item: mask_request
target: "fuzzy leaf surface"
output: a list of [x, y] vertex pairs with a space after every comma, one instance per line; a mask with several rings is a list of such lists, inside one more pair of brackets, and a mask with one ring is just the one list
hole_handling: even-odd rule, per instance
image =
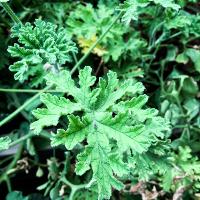
[[34, 23], [34, 25], [27, 23], [25, 25], [19, 24], [15, 25], [11, 30], [11, 37], [18, 38], [18, 42], [8, 48], [8, 52], [10, 53], [12, 57], [16, 57], [20, 59], [8, 68], [15, 73], [14, 78], [22, 82], [32, 77], [32, 84], [36, 85], [43, 82], [45, 80], [41, 77], [40, 82], [37, 78], [39, 73], [44, 75], [49, 71], [56, 71], [63, 65], [67, 62], [71, 62], [71, 52], [77, 53], [77, 49], [72, 41], [68, 37], [64, 28], [57, 28], [57, 26], [49, 22], [47, 22], [37, 19]]

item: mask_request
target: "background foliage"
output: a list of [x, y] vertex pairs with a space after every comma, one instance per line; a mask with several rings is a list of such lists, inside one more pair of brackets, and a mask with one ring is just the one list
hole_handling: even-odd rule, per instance
[[[40, 90], [44, 88], [47, 80], [48, 85], [53, 82], [59, 84], [56, 92], [48, 90], [50, 94], [43, 94], [40, 102], [39, 95], [14, 118], [6, 123], [0, 123], [1, 131], [0, 150], [8, 149], [0, 152], [0, 189], [2, 197], [8, 200], [17, 199], [21, 200], [28, 199], [98, 199], [98, 190], [106, 192], [99, 198], [108, 197], [111, 192], [110, 184], [117, 188], [120, 181], [126, 186], [118, 191], [113, 189], [111, 199], [199, 199], [200, 163], [199, 157], [200, 147], [200, 94], [199, 90], [200, 74], [200, 48], [199, 44], [200, 30], [200, 3], [196, 0], [184, 0], [170, 1], [154, 0], [150, 1], [142, 0], [111, 1], [107, 0], [91, 1], [47, 1], [11, 0], [9, 4], [25, 26], [15, 25], [1, 6], [0, 25], [0, 120], [4, 119]], [[86, 146], [86, 142], [80, 143], [85, 138], [77, 138], [78, 144], [69, 144], [62, 138], [65, 131], [69, 131], [68, 124], [91, 123], [91, 118], [88, 114], [95, 101], [82, 105], [81, 112], [79, 107], [83, 101], [81, 92], [78, 99], [78, 89], [74, 85], [69, 91], [76, 91], [76, 95], [72, 93], [67, 99], [76, 103], [73, 110], [65, 116], [58, 108], [51, 107], [50, 102], [67, 102], [62, 92], [65, 84], [65, 78], [58, 79], [48, 76], [44, 78], [50, 72], [56, 72], [62, 70], [72, 70], [74, 83], [78, 83], [78, 76], [80, 72], [73, 70], [79, 60], [108, 28], [120, 11], [124, 12], [121, 19], [117, 20], [107, 34], [95, 47], [82, 65], [76, 67], [87, 69], [97, 78], [102, 77], [107, 80], [106, 75], [109, 70], [116, 85], [108, 92], [119, 91], [125, 81], [141, 82], [144, 86], [140, 93], [146, 88], [144, 92], [149, 96], [148, 102], [144, 100], [146, 95], [134, 96], [136, 98], [143, 98], [145, 107], [138, 107], [138, 121], [133, 125], [147, 122], [146, 133], [139, 141], [151, 141], [146, 155], [137, 152], [133, 157], [130, 151], [126, 151], [127, 155], [115, 155], [120, 150], [116, 148], [116, 138], [109, 140], [113, 154], [108, 158], [103, 158], [105, 165], [112, 162], [111, 166], [120, 166], [120, 169], [111, 169], [120, 177], [118, 182], [108, 184], [108, 188], [92, 186], [89, 191], [86, 187], [92, 176], [91, 170], [86, 173], [80, 172], [76, 176], [77, 166], [77, 156], [80, 164], [84, 159], [84, 153], [80, 154]], [[127, 112], [124, 102], [131, 101], [131, 95], [128, 93], [119, 97], [121, 104], [116, 98], [114, 106], [104, 107], [103, 111], [109, 119], [103, 121], [102, 116], [96, 116], [108, 126], [117, 126], [117, 117], [112, 115], [120, 114], [120, 125], [124, 121], [131, 127], [134, 123], [125, 121], [123, 111]], [[92, 94], [84, 85], [94, 85], [97, 89], [103, 87], [103, 80], [101, 87], [88, 74], [85, 69], [86, 77], [90, 77], [79, 87], [83, 87], [89, 99], [97, 90]], [[156, 118], [154, 114], [149, 116], [159, 123], [148, 124], [149, 113], [143, 111], [152, 107], [157, 109], [161, 117]], [[90, 143], [84, 152], [89, 155], [89, 148], [94, 147], [94, 135], [88, 137]], [[148, 127], [160, 139], [153, 142], [148, 134]], [[50, 132], [55, 132], [59, 129], [52, 142], [56, 148], [52, 148], [49, 140]], [[31, 112], [41, 105], [41, 101], [46, 105], [47, 109], [43, 106], [32, 113], [40, 120], [36, 121]], [[42, 114], [58, 114], [52, 118], [43, 119]], [[30, 137], [34, 135], [33, 128], [42, 133], [38, 136]], [[99, 163], [92, 163], [93, 173]], [[101, 141], [107, 144], [107, 140], [103, 135]], [[125, 169], [128, 165], [132, 170], [127, 173]], [[125, 159], [126, 165], [118, 163]], [[17, 145], [19, 138], [25, 138]], [[166, 120], [172, 125], [169, 129]], [[99, 157], [98, 152], [92, 157]], [[99, 174], [95, 173], [95, 181]], [[120, 80], [115, 79], [116, 73]], [[83, 68], [88, 65], [93, 68]], [[70, 76], [66, 71], [65, 77]], [[123, 126], [119, 128], [124, 132]], [[112, 117], [116, 117], [114, 123]]]

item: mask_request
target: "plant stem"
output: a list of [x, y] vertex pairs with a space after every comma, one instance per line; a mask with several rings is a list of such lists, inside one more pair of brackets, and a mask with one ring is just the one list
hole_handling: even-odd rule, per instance
[[24, 143], [22, 143], [19, 147], [17, 153], [15, 155], [13, 160], [9, 165], [6, 171], [6, 172], [3, 173], [0, 177], [0, 184], [3, 180], [4, 182], [7, 178], [7, 175], [11, 169], [15, 166], [21, 155], [23, 149]]
[[73, 200], [74, 198], [75, 193], [79, 190], [83, 189], [89, 184], [85, 184], [75, 185], [70, 182], [64, 177], [62, 177], [61, 180], [64, 184], [68, 185], [71, 189], [71, 194], [70, 192], [69, 200]]
[[102, 41], [102, 40], [105, 36], [110, 30], [120, 17], [122, 16], [123, 12], [121, 11], [118, 15], [108, 27], [105, 31], [103, 34], [102, 32], [102, 34], [96, 42], [91, 46], [87, 52], [79, 61], [72, 69], [71, 71], [72, 75], [76, 70], [83, 62], [89, 55], [91, 53], [98, 43]]
[[[17, 95], [15, 93], [11, 93], [11, 95], [10, 95], [13, 99], [14, 106], [17, 108], [21, 106], [21, 104], [19, 100]], [[28, 113], [23, 110], [22, 109], [21, 113], [26, 120], [30, 122], [29, 116]]]
[[72, 55], [75, 62], [76, 64], [78, 61], [76, 55], [73, 51], [72, 54]]
[[200, 133], [200, 129], [195, 127], [191, 127], [191, 129], [195, 131]]
[[9, 5], [9, 4], [4, 2], [5, 3], [1, 2], [3, 3], [0, 3], [9, 16], [10, 16], [14, 23], [19, 24], [21, 24], [21, 21], [20, 20], [17, 16], [13, 11]]
[[12, 113], [4, 119], [1, 121], [0, 122], [0, 127], [7, 123], [8, 122], [12, 119], [18, 114], [25, 108], [29, 105], [40, 96], [40, 94], [49, 89], [50, 89], [50, 86], [47, 87], [43, 90], [42, 90], [28, 100], [22, 105]]
[[0, 92], [13, 93], [36, 93], [41, 92], [45, 93], [43, 92], [54, 93], [61, 93], [64, 91], [54, 90], [46, 90], [42, 89], [44, 90], [38, 89], [15, 89], [7, 88], [9, 89], [5, 88], [0, 88]]
[[12, 159], [13, 155], [6, 157], [0, 161], [0, 166]]
[[[11, 185], [10, 183], [9, 185], [10, 181], [8, 178], [9, 173], [14, 166], [15, 166], [21, 155], [23, 149], [24, 143], [23, 141], [29, 138], [30, 138], [35, 135], [33, 132], [30, 132], [30, 133], [16, 140], [9, 145], [10, 147], [15, 145], [21, 142], [23, 142], [19, 147], [16, 154], [15, 154], [14, 158], [10, 164], [9, 164], [7, 169], [5, 173], [3, 173], [0, 177], [0, 183], [4, 181], [6, 181], [8, 188], [9, 189], [11, 189]], [[44, 132], [43, 131], [40, 135], [46, 138], [50, 139], [51, 137], [50, 135]]]
[[8, 176], [7, 176], [6, 181], [5, 179], [7, 186], [9, 194], [11, 191], [12, 193], [12, 188], [10, 180]]
[[[28, 133], [28, 134], [23, 136], [16, 140], [9, 144], [11, 145], [9, 145], [10, 147], [16, 145], [21, 142], [34, 136], [36, 135], [32, 132]], [[45, 138], [46, 138], [50, 139], [51, 137], [51, 135], [44, 132], [41, 132], [40, 135], [41, 136]]]

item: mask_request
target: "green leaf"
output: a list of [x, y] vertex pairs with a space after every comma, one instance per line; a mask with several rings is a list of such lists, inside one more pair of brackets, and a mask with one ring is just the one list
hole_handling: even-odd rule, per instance
[[[11, 30], [11, 37], [14, 37], [18, 38], [18, 42], [8, 48], [8, 52], [12, 55], [11, 56], [21, 59], [12, 65], [8, 68], [15, 73], [14, 78], [19, 81], [23, 82], [29, 78], [37, 77], [39, 73], [40, 74], [45, 74], [49, 71], [56, 71], [63, 65], [67, 62], [71, 62], [71, 52], [76, 53], [77, 49], [74, 44], [69, 38], [63, 28], [57, 28], [57, 26], [51, 23], [42, 21], [41, 19], [37, 19], [34, 23], [34, 26], [27, 22], [25, 25], [19, 24], [15, 25]], [[43, 77], [39, 80], [37, 80], [38, 84], [44, 81]]]
[[90, 136], [89, 141], [90, 139], [90, 145], [86, 147], [85, 152], [79, 155], [78, 158], [78, 163], [76, 169], [77, 174], [81, 175], [82, 174], [89, 169], [89, 165], [91, 165], [93, 172], [93, 177], [90, 183], [90, 185], [95, 184], [96, 182], [98, 189], [99, 195], [99, 199], [109, 199], [111, 195], [111, 191], [112, 187], [113, 187], [119, 190], [123, 188], [123, 184], [114, 177], [113, 172], [118, 172], [118, 171], [114, 165], [112, 169], [113, 160], [110, 160], [108, 155], [109, 155], [110, 150], [108, 138], [104, 135], [102, 134], [98, 134], [98, 132], [93, 132]]
[[159, 156], [155, 154], [151, 153], [147, 153], [149, 154], [141, 155], [138, 154], [133, 157], [130, 156], [129, 159], [129, 166], [130, 164], [133, 168], [133, 173], [139, 175], [140, 179], [145, 181], [149, 180], [152, 175], [157, 173], [164, 174], [169, 170], [170, 166], [167, 162], [165, 158], [165, 156]]
[[177, 29], [179, 30], [182, 29], [180, 30], [184, 29], [182, 28], [187, 29], [187, 27], [192, 25], [192, 21], [190, 15], [187, 14], [189, 13], [180, 10], [180, 12], [173, 17], [171, 17], [168, 19], [167, 20], [166, 25], [165, 23], [165, 27], [167, 27], [167, 29]]
[[139, 9], [142, 8], [146, 7], [148, 4], [148, 2], [144, 1], [146, 2], [140, 2], [137, 0], [127, 0], [122, 4], [120, 6], [120, 10], [124, 12], [124, 15], [122, 17], [122, 21], [127, 25], [129, 25], [132, 19], [133, 20], [138, 20], [139, 13]]
[[132, 117], [136, 117], [137, 120], [143, 122], [147, 119], [150, 118], [152, 118], [158, 114], [158, 111], [155, 109], [145, 109], [143, 108], [146, 103], [147, 103], [148, 99], [149, 98], [145, 95], [140, 95], [140, 96], [132, 98], [131, 100], [127, 101], [121, 102], [115, 105], [114, 108], [116, 111], [125, 113], [129, 111], [134, 116]]
[[190, 99], [187, 99], [184, 103], [183, 107], [186, 109], [189, 121], [190, 120], [191, 120], [196, 116], [199, 114], [200, 105], [199, 101], [193, 98], [188, 98]]
[[[34, 122], [31, 126], [37, 134], [45, 126], [57, 125], [60, 116], [67, 115], [68, 119], [68, 126], [66, 130], [62, 129], [58, 129], [56, 134], [53, 134], [52, 141], [53, 146], [64, 144], [68, 150], [72, 150], [77, 144], [84, 141], [87, 145], [83, 147], [83, 151], [77, 155], [78, 161], [76, 165], [76, 174], [82, 175], [89, 170], [93, 171], [92, 179], [88, 187], [96, 185], [98, 189], [99, 199], [110, 199], [112, 188], [113, 187], [119, 190], [123, 188], [123, 184], [118, 180], [118, 176], [122, 176], [130, 173], [130, 169], [127, 164], [123, 159], [126, 152], [131, 152], [133, 156], [137, 154], [145, 154], [154, 143], [159, 141], [159, 138], [164, 138], [164, 132], [170, 128], [163, 118], [157, 116], [158, 110], [146, 108], [146, 104], [148, 99], [146, 95], [140, 95], [144, 90], [144, 86], [140, 83], [136, 83], [130, 80], [120, 83], [115, 72], [109, 71], [106, 78], [100, 78], [96, 84], [96, 78], [91, 74], [93, 69], [86, 67], [79, 71], [79, 80], [76, 85], [69, 72], [64, 71], [54, 74], [47, 75], [46, 80], [49, 85], [70, 95], [68, 100], [63, 97], [58, 97], [48, 94], [42, 95], [41, 100], [47, 108], [40, 108], [33, 112], [38, 121]], [[159, 154], [160, 150], [155, 153]]]
[[63, 130], [58, 130], [57, 134], [56, 135], [53, 139], [52, 142], [52, 146], [56, 146], [63, 143], [65, 144], [66, 148], [70, 150], [74, 148], [74, 147], [78, 142], [82, 142], [85, 138], [87, 134], [89, 131], [89, 126], [87, 125], [91, 124], [87, 121], [85, 119], [83, 123], [78, 116], [70, 115], [68, 116], [69, 122], [69, 126], [67, 131]]
[[[116, 16], [115, 15], [117, 14], [114, 9], [100, 3], [98, 3], [97, 7], [89, 3], [85, 3], [84, 5], [81, 4], [77, 5], [76, 9], [72, 11], [67, 19], [67, 24], [68, 30], [71, 35], [76, 37], [80, 47], [82, 48], [82, 52], [85, 53], [89, 48], [92, 44], [96, 42], [98, 37], [100, 37], [111, 23]], [[112, 27], [112, 28], [97, 45], [92, 52], [92, 53], [97, 55], [103, 58], [104, 62], [108, 62], [111, 59], [115, 61], [125, 53], [127, 45], [124, 41], [124, 34], [128, 32], [129, 28], [125, 29], [123, 24], [118, 20]], [[114, 47], [118, 46], [118, 48]]]
[[57, 182], [57, 183], [50, 191], [50, 197], [52, 200], [56, 199], [54, 200], [58, 200], [59, 198], [59, 192], [61, 188], [61, 185], [60, 187], [59, 182]]
[[56, 74], [50, 73], [49, 73], [45, 78], [47, 82], [47, 85], [51, 86], [55, 86], [56, 88], [56, 90], [68, 93], [71, 95], [75, 95], [77, 92], [77, 87], [76, 89], [75, 84], [71, 77], [71, 75], [69, 71], [66, 71], [64, 70], [62, 71], [55, 75]]
[[11, 142], [11, 139], [7, 136], [5, 137], [0, 137], [0, 151], [3, 150], [8, 149]]
[[38, 120], [31, 124], [31, 129], [34, 129], [36, 134], [40, 133], [43, 127], [54, 125], [55, 126], [57, 125], [61, 116], [70, 114], [74, 112], [75, 111], [81, 110], [81, 107], [79, 103], [74, 103], [67, 99], [63, 97], [60, 97], [60, 98], [54, 95], [48, 94], [42, 94], [41, 97], [41, 101], [45, 104], [47, 108], [38, 108], [38, 109], [33, 111], [33, 114]]
[[177, 11], [181, 8], [180, 7], [178, 4], [174, 3], [174, 0], [149, 0], [152, 1], [157, 4], [160, 4], [162, 7], [167, 8], [171, 8]]
[[200, 72], [200, 51], [195, 49], [190, 48], [186, 50], [186, 55], [191, 59], [194, 64], [194, 66], [197, 72]]
[[97, 117], [96, 126], [98, 131], [102, 134], [107, 134], [108, 137], [116, 140], [118, 144], [119, 150], [123, 152], [126, 151], [130, 148], [134, 151], [132, 152], [137, 152], [141, 153], [147, 150], [150, 145], [152, 141], [151, 135], [145, 135], [144, 127], [142, 124], [133, 126], [128, 126], [126, 125], [128, 120], [127, 115], [121, 114], [118, 115], [114, 118], [107, 113], [103, 116], [101, 116], [102, 119], [98, 120], [99, 117]]
[[192, 96], [196, 96], [198, 94], [198, 90], [199, 91], [197, 82], [192, 78], [194, 77], [185, 77], [183, 83], [182, 87], [182, 91], [185, 95], [186, 96], [190, 95]]
[[113, 104], [124, 95], [129, 92], [133, 94], [140, 93], [144, 92], [144, 88], [142, 84], [141, 83], [137, 83], [133, 84], [133, 81], [129, 79], [129, 80], [124, 81], [118, 88], [119, 89], [115, 90], [116, 88], [119, 84], [119, 80], [117, 79], [117, 75], [115, 72], [109, 71], [107, 75], [108, 79], [107, 81], [101, 78], [100, 78], [98, 87], [99, 87], [100, 92], [99, 93], [98, 98], [96, 102], [96, 109], [100, 112], [105, 110], [111, 106], [111, 105], [115, 105]]
[[129, 174], [129, 168], [125, 162], [124, 164], [122, 157], [119, 156], [117, 152], [116, 153], [110, 154], [109, 159], [109, 163], [110, 161], [113, 170], [117, 176], [122, 177], [124, 175]]
[[[82, 104], [82, 105], [86, 110], [86, 108], [90, 110], [90, 104], [93, 104], [93, 100], [94, 101], [96, 100], [96, 96], [93, 92], [92, 94], [91, 91], [90, 87], [93, 86], [96, 80], [96, 77], [91, 75], [92, 69], [89, 67], [85, 67], [85, 69], [84, 70], [80, 70], [79, 77], [79, 84], [80, 88], [76, 94], [75, 96], [74, 94], [75, 99]], [[95, 92], [97, 92], [96, 89]]]
[[139, 180], [142, 180], [147, 181], [153, 177], [151, 176], [159, 173], [159, 175], [165, 175], [168, 170], [170, 170], [171, 166], [169, 161], [165, 158], [168, 156], [169, 152], [169, 146], [168, 141], [157, 141], [159, 142], [155, 143], [150, 147], [148, 152], [144, 154], [140, 154], [136, 153], [133, 157], [133, 155], [129, 155], [127, 159], [128, 159], [129, 166], [133, 167], [132, 168], [132, 173], [139, 176]]
[[163, 181], [163, 185], [162, 183], [163, 188], [165, 191], [169, 191], [172, 185], [173, 181], [173, 175], [171, 170], [168, 170], [166, 174], [164, 176]]
[[148, 119], [146, 122], [145, 130], [146, 134], [152, 134], [158, 136], [156, 137], [164, 138], [165, 136], [164, 131], [167, 132], [171, 131], [170, 130], [170, 128], [169, 121], [167, 119], [157, 116], [151, 119]]
[[184, 53], [180, 53], [182, 54], [178, 54], [177, 58], [176, 56], [176, 61], [179, 63], [187, 64], [189, 60], [188, 56]]
[[[181, 180], [182, 183], [183, 181], [183, 184], [188, 185], [194, 184], [195, 186], [198, 185], [200, 174], [200, 161], [198, 157], [193, 155], [192, 150], [187, 146], [181, 147], [183, 146], [179, 146], [177, 152], [172, 152], [170, 157], [169, 158], [169, 159], [172, 164], [167, 173], [165, 174], [164, 175], [163, 182], [163, 186], [166, 191], [168, 191], [174, 187], [174, 184], [176, 187], [176, 184], [180, 184], [180, 182], [173, 182], [174, 179], [178, 177], [183, 176]], [[197, 181], [197, 185], [196, 183]]]
[[[15, 62], [14, 64], [9, 67], [9, 70], [13, 72], [16, 72], [14, 76], [15, 80], [20, 80], [18, 81], [22, 82], [28, 79], [29, 76], [33, 76], [31, 75], [34, 74], [41, 73], [41, 69], [40, 71], [41, 65], [41, 61], [42, 61], [40, 57], [38, 56], [27, 56], [27, 57], [20, 61]], [[29, 67], [31, 64], [33, 68], [31, 69], [29, 69]]]

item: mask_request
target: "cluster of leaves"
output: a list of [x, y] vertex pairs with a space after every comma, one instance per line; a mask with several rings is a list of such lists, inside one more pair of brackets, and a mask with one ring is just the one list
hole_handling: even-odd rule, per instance
[[[199, 142], [199, 115], [200, 111], [199, 102], [199, 79], [198, 56], [199, 52], [198, 45], [196, 40], [199, 36], [199, 30], [194, 27], [199, 23], [199, 16], [185, 10], [178, 13], [169, 12], [163, 15], [159, 14], [161, 17], [156, 19], [158, 21], [146, 30], [153, 30], [154, 34], [150, 36], [152, 37], [149, 45], [154, 50], [153, 46], [158, 45], [155, 49], [155, 56], [162, 55], [162, 61], [158, 63], [156, 58], [152, 63], [150, 67], [147, 68], [148, 72], [145, 82], [151, 81], [152, 85], [159, 87], [154, 95], [158, 97], [160, 95], [159, 101], [156, 101], [157, 105], [159, 103], [161, 108], [160, 110], [171, 122], [173, 129], [171, 136], [172, 142], [172, 151], [180, 149], [181, 152], [187, 152], [188, 148], [192, 149], [193, 156], [198, 154], [199, 150], [198, 146]], [[175, 179], [179, 176], [174, 168], [172, 168], [173, 173], [167, 177], [171, 177], [171, 182], [167, 182], [164, 177], [167, 188], [176, 191], [177, 187], [183, 187], [185, 193], [198, 183], [199, 172], [199, 168], [192, 169], [192, 165], [198, 166], [199, 158], [197, 157], [193, 160], [191, 156], [188, 156], [183, 163], [173, 160], [173, 164], [179, 167], [185, 175], [185, 178]], [[161, 51], [166, 51], [165, 55], [161, 54]], [[149, 23], [147, 19], [144, 23]], [[190, 166], [190, 172], [187, 170]], [[190, 178], [191, 182], [187, 183]], [[188, 165], [187, 167], [182, 166], [184, 165]], [[150, 9], [149, 12], [153, 13]], [[158, 86], [157, 82], [160, 83]]]
[[[19, 10], [18, 15], [24, 22], [28, 20], [34, 23], [18, 24], [11, 29], [11, 36], [19, 40], [8, 49], [9, 53], [20, 60], [13, 64], [4, 48], [9, 45], [5, 42], [0, 43], [1, 56], [0, 69], [6, 71], [4, 66], [10, 64], [9, 69], [15, 73], [15, 79], [29, 84], [23, 88], [40, 87], [46, 84], [60, 94], [45, 93], [41, 95], [41, 102], [45, 105], [33, 111], [36, 121], [26, 126], [20, 120], [16, 122], [19, 129], [11, 132], [19, 136], [33, 131], [38, 135], [43, 135], [44, 130], [51, 133], [51, 144], [55, 149], [55, 153], [59, 150], [70, 153], [66, 160], [53, 158], [47, 160], [47, 164], [38, 163], [38, 158], [42, 156], [36, 152], [47, 144], [40, 137], [41, 145], [37, 145], [31, 138], [25, 141], [25, 148], [38, 164], [37, 177], [45, 179], [44, 184], [38, 187], [39, 191], [44, 190], [44, 195], [57, 200], [64, 198], [77, 199], [107, 199], [111, 196], [115, 199], [135, 198], [133, 187], [142, 181], [146, 188], [161, 189], [161, 194], [175, 198], [182, 197], [189, 200], [199, 193], [200, 168], [199, 153], [200, 112], [199, 93], [200, 71], [200, 49], [198, 40], [200, 36], [200, 8], [197, 0], [127, 0], [121, 3], [117, 0], [113, 1], [104, 0], [85, 2], [61, 2], [51, 3], [47, 2], [42, 5], [39, 1], [26, 1], [20, 0], [16, 2], [12, 0], [13, 5], [17, 8], [21, 4], [28, 8]], [[76, 56], [84, 55], [112, 23], [120, 11], [122, 16], [93, 50], [92, 55], [85, 62], [94, 67], [86, 67], [79, 71], [78, 80], [76, 75], [72, 78], [70, 72], [63, 69], [67, 63], [72, 62], [71, 55], [77, 52], [74, 41], [80, 47], [80, 53]], [[8, 105], [13, 105], [12, 100], [18, 105], [27, 97], [7, 94]], [[1, 41], [6, 38], [6, 27], [11, 22], [0, 19]], [[29, 113], [40, 103], [36, 100], [22, 115], [25, 120], [32, 121]], [[8, 137], [0, 137], [0, 150], [7, 149], [12, 143]], [[7, 198], [30, 199], [17, 192], [11, 192]], [[48, 169], [48, 176], [41, 170], [41, 166]], [[18, 87], [18, 84], [5, 83], [13, 87]], [[112, 193], [113, 187], [121, 192]], [[143, 94], [145, 84], [146, 92], [150, 98]], [[1, 99], [1, 108], [6, 103]], [[97, 79], [93, 74], [104, 77]], [[158, 109], [150, 109], [149, 105]], [[1, 170], [5, 166], [0, 163]], [[2, 77], [1, 82], [6, 81]], [[171, 125], [171, 132], [169, 126], [169, 121]], [[43, 18], [35, 21], [38, 17]]]
[[[102, 33], [104, 33], [107, 28], [112, 22], [115, 15], [115, 10], [103, 4], [98, 4], [98, 8], [95, 9], [90, 3], [85, 6], [79, 4], [76, 9], [72, 12], [70, 14], [66, 22], [68, 31], [73, 36], [75, 36], [78, 43], [82, 49], [83, 53], [87, 51], [90, 46], [97, 40]], [[140, 39], [138, 33], [133, 33], [130, 27], [124, 27], [124, 25], [118, 21], [114, 25], [110, 31], [98, 45], [94, 48], [93, 53], [103, 58], [104, 62], [108, 62], [109, 60], [118, 61], [120, 57], [126, 57], [130, 56], [134, 59], [137, 59], [139, 55], [135, 52], [135, 49], [143, 49], [146, 45], [144, 41]], [[138, 37], [136, 40], [132, 40], [133, 36]], [[125, 35], [130, 35], [125, 41]]]
[[35, 28], [29, 22], [24, 25], [18, 24], [12, 28], [12, 32], [11, 37], [17, 37], [19, 44], [16, 43], [8, 48], [8, 52], [12, 55], [11, 56], [20, 58], [21, 60], [16, 62], [10, 66], [9, 70], [16, 72], [14, 76], [16, 80], [23, 82], [32, 76], [32, 86], [38, 85], [43, 82], [43, 78], [46, 73], [45, 72], [49, 70], [54, 71], [54, 72], [60, 69], [60, 67], [66, 63], [71, 61], [71, 52], [76, 53], [77, 51], [75, 45], [69, 38], [63, 28], [57, 28], [57, 26], [51, 23], [43, 21], [39, 19], [34, 22]]
[[173, 152], [170, 158], [171, 162], [175, 165], [164, 175], [163, 184], [163, 186], [167, 192], [170, 188], [172, 186], [174, 190], [176, 190], [181, 187], [184, 187], [186, 190], [191, 187], [195, 190], [196, 190], [197, 192], [200, 187], [199, 181], [200, 177], [200, 162], [197, 156], [193, 157], [191, 149], [187, 146], [183, 147], [181, 145], [178, 149], [178, 153]]

